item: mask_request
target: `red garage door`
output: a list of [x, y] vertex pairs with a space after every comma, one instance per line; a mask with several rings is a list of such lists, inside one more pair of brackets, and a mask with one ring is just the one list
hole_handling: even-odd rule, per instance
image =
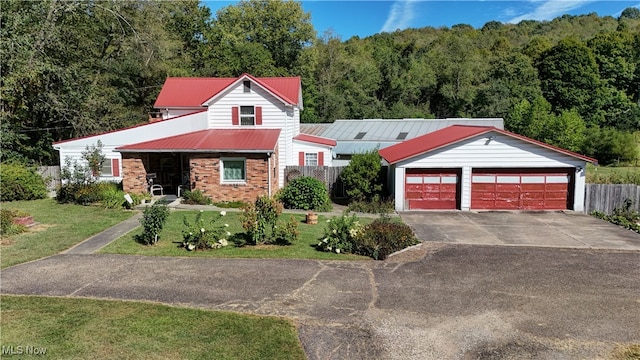
[[460, 171], [456, 169], [439, 169], [435, 170], [427, 169], [407, 169], [405, 176], [405, 200], [407, 201], [409, 210], [424, 209], [457, 209], [459, 196], [459, 175]]
[[566, 169], [526, 169], [492, 170], [479, 169], [473, 171], [472, 178], [471, 209], [532, 210], [563, 210], [569, 208], [571, 175], [571, 171]]

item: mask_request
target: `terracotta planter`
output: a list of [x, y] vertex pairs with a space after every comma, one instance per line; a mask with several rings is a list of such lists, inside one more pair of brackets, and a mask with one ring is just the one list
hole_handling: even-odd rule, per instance
[[318, 222], [318, 215], [314, 213], [308, 213], [306, 216], [306, 223], [309, 224], [317, 224]]
[[34, 221], [33, 216], [28, 216], [24, 217], [17, 217], [12, 219], [12, 222], [18, 225], [29, 226], [33, 225], [34, 223]]

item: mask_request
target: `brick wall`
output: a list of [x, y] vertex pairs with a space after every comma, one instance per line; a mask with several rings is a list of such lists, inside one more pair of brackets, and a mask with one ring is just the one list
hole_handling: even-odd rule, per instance
[[246, 182], [242, 184], [225, 184], [221, 183], [220, 164], [220, 157], [238, 157], [238, 154], [221, 154], [219, 158], [216, 154], [203, 154], [201, 155], [192, 155], [189, 160], [191, 188], [199, 190], [203, 192], [205, 196], [210, 197], [214, 202], [227, 201], [237, 201], [254, 202], [257, 196], [267, 194], [268, 190], [268, 170], [269, 172], [268, 160], [264, 154], [249, 154], [243, 156], [246, 160]]
[[145, 168], [143, 160], [144, 154], [138, 154], [122, 153], [122, 164], [123, 186], [123, 191], [130, 193], [147, 193], [147, 187], [146, 176], [147, 172]]

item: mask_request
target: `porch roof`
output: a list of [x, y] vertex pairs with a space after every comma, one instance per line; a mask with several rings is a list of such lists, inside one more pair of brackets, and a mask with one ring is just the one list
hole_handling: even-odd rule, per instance
[[254, 153], [271, 152], [275, 150], [281, 129], [209, 129], [148, 141], [121, 146], [115, 149], [115, 151], [122, 152], [225, 152]]

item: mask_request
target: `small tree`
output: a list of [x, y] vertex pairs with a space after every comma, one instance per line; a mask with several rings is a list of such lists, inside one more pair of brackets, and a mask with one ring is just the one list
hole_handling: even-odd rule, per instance
[[158, 242], [159, 234], [163, 228], [169, 214], [169, 208], [165, 205], [154, 204], [143, 211], [143, 217], [140, 221], [143, 228], [143, 233], [136, 236], [136, 240], [146, 245], [152, 245]]
[[102, 152], [103, 144], [99, 139], [96, 145], [86, 146], [85, 151], [81, 152], [83, 157], [87, 162], [92, 175], [96, 177], [100, 175], [101, 168], [106, 158]]
[[347, 194], [351, 201], [371, 201], [382, 191], [383, 187], [381, 176], [381, 158], [377, 150], [373, 150], [368, 152], [353, 155], [349, 164], [342, 172], [340, 176], [344, 184]]
[[244, 228], [250, 237], [252, 244], [259, 244], [271, 242], [274, 239], [277, 220], [282, 211], [282, 204], [273, 198], [266, 195], [264, 195], [257, 198], [255, 203], [248, 204], [243, 207], [243, 212], [241, 216], [241, 220]]

